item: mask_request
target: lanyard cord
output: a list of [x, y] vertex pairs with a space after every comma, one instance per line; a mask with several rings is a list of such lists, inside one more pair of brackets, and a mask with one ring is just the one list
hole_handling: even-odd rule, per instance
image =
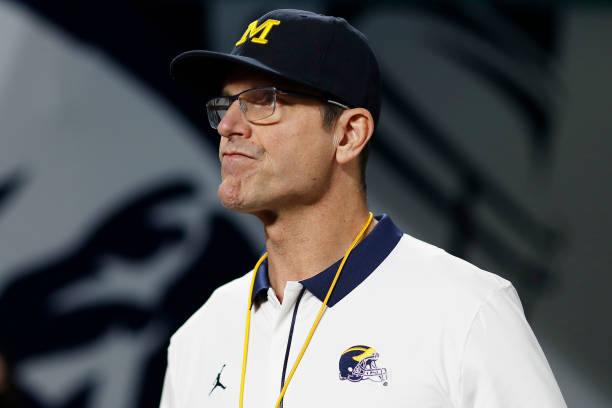
[[[298, 308], [300, 301], [304, 294], [306, 289], [307, 288], [303, 287], [300, 292], [298, 296], [294, 307], [292, 320], [289, 333], [286, 350], [282, 373], [280, 390], [282, 391], [285, 383], [287, 369], [287, 365], [291, 347], [293, 334], [297, 315]], [[283, 401], [281, 400], [279, 408], [283, 408]]]
[[[332, 292], [349, 255], [360, 240], [371, 223], [373, 215], [370, 211], [368, 219], [345, 254], [336, 273], [321, 307], [302, 348], [286, 380], [276, 404], [274, 408], [278, 408], [283, 398], [289, 384], [306, 350], [322, 316]], [[243, 402], [246, 367], [250, 326], [250, 319], [252, 304], [252, 293], [256, 275], [260, 266], [268, 256], [267, 251], [258, 261], [255, 266], [252, 281], [250, 287], [246, 323], [241, 380], [239, 403], [239, 408], [243, 408]]]

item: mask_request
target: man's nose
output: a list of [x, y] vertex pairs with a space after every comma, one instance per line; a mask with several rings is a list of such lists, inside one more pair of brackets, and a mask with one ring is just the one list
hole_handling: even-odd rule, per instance
[[240, 108], [239, 101], [235, 100], [229, 107], [226, 113], [218, 124], [217, 129], [218, 133], [223, 137], [228, 138], [232, 136], [244, 136], [248, 130], [248, 125]]

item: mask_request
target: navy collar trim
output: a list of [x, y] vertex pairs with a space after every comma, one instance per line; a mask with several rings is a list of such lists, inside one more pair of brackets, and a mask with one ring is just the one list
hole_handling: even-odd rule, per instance
[[[256, 303], [266, 298], [267, 298], [267, 291], [270, 286], [267, 271], [268, 263], [267, 259], [263, 261], [258, 269], [253, 288], [252, 297], [252, 302]], [[260, 256], [263, 256], [263, 252]]]
[[[335, 305], [352, 291], [372, 273], [392, 251], [402, 237], [402, 232], [397, 228], [388, 215], [382, 214], [375, 217], [378, 223], [372, 232], [358, 245], [354, 248], [346, 262], [337, 283], [327, 304], [330, 308]], [[332, 265], [313, 277], [300, 281], [302, 285], [323, 302], [339, 266], [341, 259]], [[270, 285], [267, 270], [267, 260], [265, 260], [258, 270], [253, 289], [253, 303], [265, 296]]]

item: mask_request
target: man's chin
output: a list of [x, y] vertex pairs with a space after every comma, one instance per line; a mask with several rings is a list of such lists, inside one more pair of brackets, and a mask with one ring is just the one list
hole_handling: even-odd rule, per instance
[[226, 183], [222, 183], [218, 189], [218, 197], [222, 205], [230, 210], [245, 213], [252, 213], [252, 204], [250, 205], [249, 200], [245, 199], [244, 195], [239, 187], [229, 185]]
[[227, 209], [238, 212], [253, 215], [261, 219], [267, 218], [272, 214], [276, 213], [275, 203], [270, 199], [270, 195], [260, 190], [255, 191], [245, 188], [243, 183], [228, 178], [222, 181], [218, 188], [218, 197], [222, 205]]

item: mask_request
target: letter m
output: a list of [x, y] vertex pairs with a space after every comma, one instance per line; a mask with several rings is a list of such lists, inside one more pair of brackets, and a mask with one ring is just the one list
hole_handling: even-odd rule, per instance
[[[249, 37], [252, 42], [260, 44], [266, 44], [269, 42], [266, 38], [273, 26], [279, 25], [281, 23], [279, 20], [269, 19], [265, 21], [265, 22], [258, 26], [258, 20], [256, 20], [249, 24], [249, 25], [241, 38], [235, 45], [236, 46], [240, 45], [246, 42]], [[255, 37], [259, 32], [259, 36]]]

